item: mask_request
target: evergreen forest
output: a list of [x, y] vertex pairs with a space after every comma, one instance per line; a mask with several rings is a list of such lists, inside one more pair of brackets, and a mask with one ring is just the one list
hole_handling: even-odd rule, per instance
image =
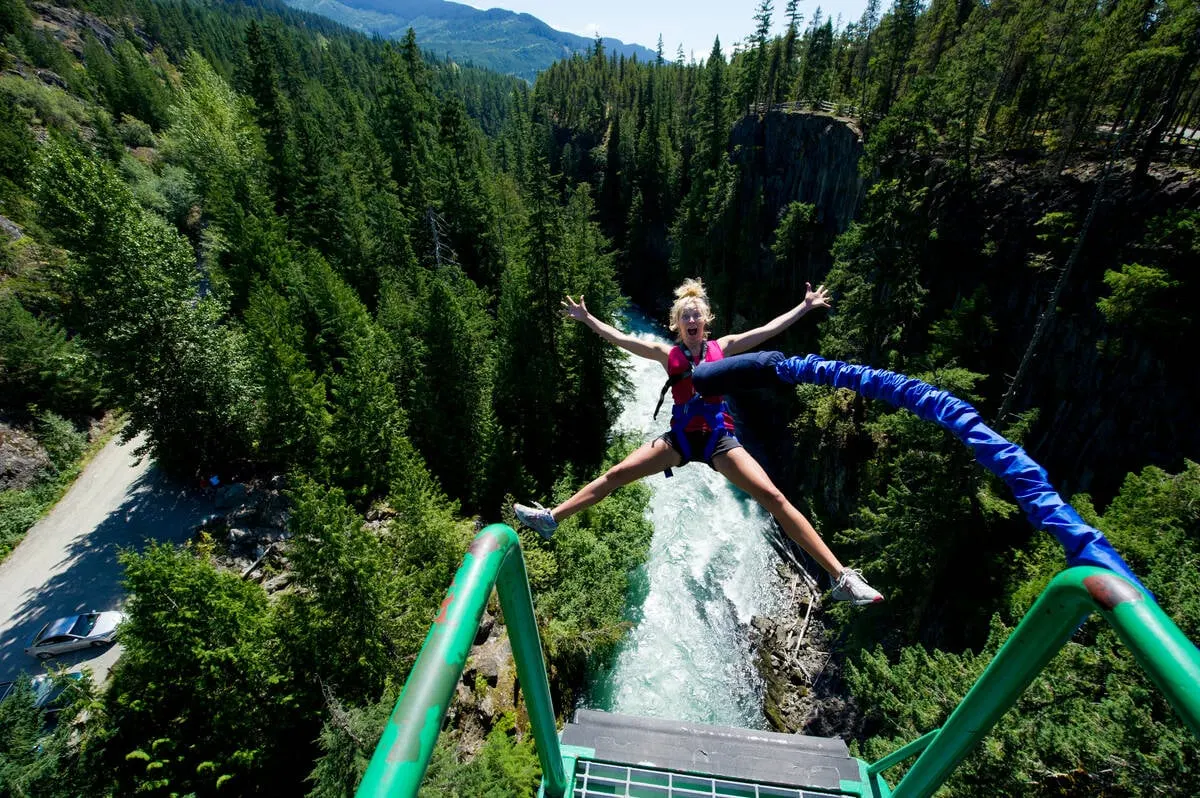
[[[290, 503], [289, 588], [272, 594], [219, 564], [223, 540], [201, 531], [186, 547], [155, 545], [120, 555], [129, 597], [123, 655], [108, 685], [79, 682], [52, 733], [26, 691], [0, 703], [0, 796], [352, 795], [452, 577], [481, 522], [512, 521], [512, 500], [561, 500], [626, 454], [632, 442], [609, 434], [628, 386], [622, 354], [558, 313], [563, 294], [584, 295], [595, 316], [613, 320], [632, 304], [664, 322], [673, 286], [696, 275], [710, 287], [718, 335], [763, 323], [803, 301], [805, 282], [830, 288], [834, 310], [770, 344], [916, 375], [974, 404], [992, 427], [1025, 447], [1088, 522], [1102, 529], [1190, 640], [1200, 640], [1200, 392], [1187, 342], [1200, 342], [1200, 7], [1192, 0], [897, 0], [843, 26], [796, 0], [758, 6], [755, 34], [726, 54], [720, 38], [705, 61], [627, 58], [596, 43], [527, 82], [424, 54], [414, 33], [399, 41], [371, 39], [273, 0], [0, 0], [0, 422], [48, 452], [41, 483], [0, 490], [0, 549], [9, 551], [48, 500], [45, 489], [79, 458], [88, 424], [112, 411], [162, 469], [183, 484], [275, 480]], [[788, 393], [735, 397], [748, 445], [815, 526], [889, 598], [869, 611], [829, 608], [841, 712], [815, 718], [806, 732], [844, 735], [857, 755], [874, 761], [940, 724], [1065, 559], [1055, 541], [1030, 527], [1005, 489], [944, 431], [847, 392], [804, 386]], [[1191, 796], [1200, 770], [1200, 747], [1104, 622], [1089, 621], [945, 786], [944, 795]], [[622, 637], [630, 575], [648, 551], [647, 490], [633, 485], [563, 523], [551, 543], [521, 531], [556, 707], [568, 716], [594, 662]], [[540, 776], [525, 714], [511, 702], [470, 751], [453, 723], [440, 740], [422, 792], [431, 796], [534, 796]]]

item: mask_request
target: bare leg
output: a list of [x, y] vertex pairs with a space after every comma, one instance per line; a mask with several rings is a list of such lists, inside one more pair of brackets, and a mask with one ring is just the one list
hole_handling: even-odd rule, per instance
[[568, 499], [550, 511], [553, 518], [559, 522], [596, 503], [618, 488], [660, 471], [680, 465], [681, 456], [659, 437], [633, 452], [622, 461], [591, 482]]
[[835, 578], [839, 577], [844, 569], [842, 565], [817, 533], [807, 518], [794, 507], [774, 484], [759, 463], [743, 448], [736, 448], [713, 458], [713, 467], [739, 488], [748, 493], [777, 519], [789, 537], [814, 558], [820, 566]]

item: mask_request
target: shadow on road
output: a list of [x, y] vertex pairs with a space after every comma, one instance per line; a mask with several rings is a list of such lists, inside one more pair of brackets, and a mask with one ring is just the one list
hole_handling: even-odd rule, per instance
[[[152, 466], [129, 486], [121, 505], [93, 529], [84, 529], [72, 540], [63, 557], [53, 568], [50, 576], [38, 588], [26, 590], [11, 620], [10, 633], [0, 640], [0, 674], [35, 673], [44, 670], [41, 663], [24, 653], [24, 648], [44, 624], [56, 618], [90, 610], [120, 609], [124, 602], [123, 573], [117, 561], [118, 552], [124, 549], [143, 550], [147, 540], [181, 543], [189, 538], [192, 530], [204, 515], [213, 511], [213, 501], [197, 492], [185, 490], [177, 483], [167, 479], [157, 467]], [[47, 661], [55, 666], [71, 667], [103, 654], [101, 649], [90, 649], [59, 656]], [[34, 582], [38, 575], [29, 575]]]

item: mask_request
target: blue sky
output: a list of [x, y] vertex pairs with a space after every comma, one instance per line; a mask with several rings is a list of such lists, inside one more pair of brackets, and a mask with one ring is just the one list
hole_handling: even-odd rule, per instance
[[[735, 43], [743, 40], [752, 33], [755, 25], [753, 18], [761, 0], [590, 0], [456, 0], [481, 9], [497, 7], [531, 14], [559, 30], [592, 37], [597, 34], [654, 48], [661, 32], [666, 56], [673, 59], [681, 43], [688, 59], [704, 59], [711, 50], [714, 38], [719, 35], [724, 49], [728, 54]], [[807, 25], [819, 5], [824, 18], [843, 16], [843, 25], [860, 17], [867, 0], [801, 0], [799, 7]], [[773, 0], [773, 24], [776, 32], [782, 31], [787, 0]], [[880, 2], [881, 13], [890, 3]]]

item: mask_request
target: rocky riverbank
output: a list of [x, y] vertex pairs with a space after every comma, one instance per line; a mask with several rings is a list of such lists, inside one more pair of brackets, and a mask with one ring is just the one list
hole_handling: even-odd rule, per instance
[[787, 598], [773, 616], [757, 616], [752, 619], [752, 643], [758, 652], [756, 665], [765, 683], [764, 714], [773, 729], [781, 732], [844, 737], [852, 734], [859, 715], [852, 701], [840, 689], [841, 660], [836, 654], [825, 625], [822, 604], [823, 592], [811, 578], [797, 566], [785, 562], [778, 566]]

